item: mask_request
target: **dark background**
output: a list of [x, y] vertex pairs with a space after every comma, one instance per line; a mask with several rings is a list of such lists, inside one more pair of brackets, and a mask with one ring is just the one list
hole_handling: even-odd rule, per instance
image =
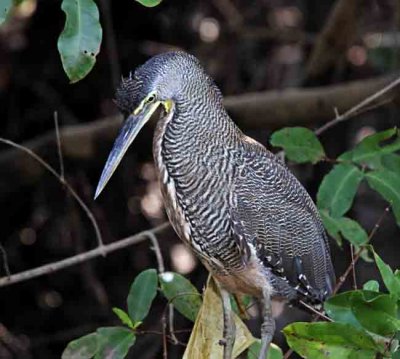
[[[333, 49], [341, 39], [346, 43], [324, 70], [308, 68], [310, 56], [320, 33], [331, 15], [334, 2], [314, 0], [260, 0], [164, 1], [156, 8], [148, 9], [133, 1], [98, 1], [104, 33], [102, 48], [93, 71], [81, 82], [70, 86], [63, 71], [56, 45], [65, 20], [58, 1], [42, 0], [25, 0], [7, 24], [0, 29], [0, 136], [32, 147], [52, 165], [59, 168], [54, 138], [53, 112], [57, 111], [61, 128], [67, 129], [87, 122], [95, 127], [114, 120], [118, 113], [112, 101], [115, 88], [121, 74], [125, 75], [151, 56], [164, 51], [180, 48], [196, 55], [220, 87], [225, 96], [277, 89], [283, 90], [294, 87], [330, 86], [352, 80], [369, 78], [397, 72], [399, 63], [399, 2], [392, 0], [359, 1], [352, 25], [331, 39]], [[57, 358], [70, 340], [95, 330], [99, 326], [116, 325], [118, 321], [110, 309], [114, 306], [125, 308], [125, 300], [131, 282], [139, 271], [158, 265], [147, 241], [137, 245], [59, 272], [0, 289], [0, 358]], [[65, 258], [94, 247], [96, 240], [93, 229], [85, 214], [54, 177], [38, 169], [34, 161], [2, 144], [0, 148], [0, 242], [4, 252], [0, 260], [0, 276], [6, 275], [4, 253], [10, 270], [14, 273]], [[115, 130], [75, 143], [75, 152], [66, 149], [64, 160], [66, 178], [95, 214], [106, 244], [162, 223], [166, 220], [162, 207], [151, 155], [153, 124], [143, 130], [99, 199], [93, 202], [94, 190], [115, 135]], [[398, 108], [394, 101], [337, 126], [323, 135], [321, 139], [329, 156], [333, 158], [351, 146], [367, 133], [400, 124]], [[158, 236], [167, 268], [183, 272], [201, 290], [207, 275], [204, 268], [184, 252], [176, 235], [169, 229]], [[370, 231], [383, 212], [386, 203], [362, 184], [350, 215]], [[399, 231], [390, 213], [385, 217], [373, 243], [386, 262], [399, 268]], [[130, 354], [130, 358], [160, 358], [162, 350], [161, 336], [154, 334], [140, 335]], [[320, 181], [331, 165], [325, 163], [314, 166], [290, 166], [314, 198]], [[239, 123], [245, 132], [267, 146], [271, 131], [289, 124], [260, 119], [259, 123], [247, 127], [245, 118]], [[167, 302], [159, 295], [142, 329], [160, 331], [160, 316]], [[338, 276], [343, 272], [350, 260], [348, 244], [341, 249], [332, 241], [333, 259]], [[378, 276], [374, 264], [361, 262], [357, 267], [357, 285]], [[290, 308], [278, 317], [278, 328], [293, 320], [308, 319], [308, 314]], [[169, 358], [180, 358], [184, 350], [182, 346], [169, 345]], [[176, 313], [175, 329], [191, 329], [190, 323]], [[327, 121], [322, 120], [303, 124], [315, 128]], [[182, 252], [189, 262], [186, 268], [180, 266]], [[257, 335], [258, 322], [255, 318], [250, 324]], [[282, 335], [278, 332], [275, 340], [283, 347]], [[179, 334], [180, 341], [187, 342], [189, 334]], [[111, 20], [114, 34], [104, 25]], [[370, 42], [374, 35], [381, 39], [378, 43]], [[294, 113], [292, 122], [299, 124]]]

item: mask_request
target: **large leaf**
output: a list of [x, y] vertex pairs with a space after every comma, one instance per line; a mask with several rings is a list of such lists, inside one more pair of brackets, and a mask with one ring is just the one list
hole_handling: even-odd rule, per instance
[[356, 166], [348, 164], [339, 164], [334, 167], [324, 178], [319, 188], [317, 196], [317, 204], [319, 209], [327, 209], [332, 217], [339, 217], [346, 213], [350, 209], [359, 184], [363, 178], [364, 174]]
[[400, 173], [400, 156], [396, 154], [387, 154], [389, 155], [382, 156], [381, 162], [383, 167], [393, 172]]
[[197, 290], [187, 279], [178, 273], [170, 272], [166, 272], [159, 275], [160, 281], [161, 289], [165, 297], [173, 304], [174, 308], [187, 318], [194, 322], [200, 309], [202, 301], [200, 293]]
[[289, 128], [284, 128], [273, 133], [270, 140], [271, 144], [276, 147], [282, 147], [290, 160], [300, 163], [310, 162], [315, 163], [324, 158], [325, 154], [324, 150], [320, 142], [314, 133], [309, 129], [301, 127], [293, 127]]
[[362, 327], [355, 316], [351, 308], [352, 304], [351, 300], [354, 292], [351, 291], [347, 292], [341, 293], [330, 298], [326, 300], [324, 304], [324, 308], [329, 317], [333, 319], [336, 323], [337, 322], [354, 325], [353, 326], [361, 328]]
[[[258, 359], [260, 350], [261, 350], [261, 340], [258, 339], [248, 348], [247, 359]], [[278, 346], [273, 343], [271, 343], [268, 352], [268, 354], [265, 359], [282, 359], [283, 355], [282, 351]]]
[[[379, 132], [364, 139], [352, 150], [343, 154], [339, 158], [339, 160], [348, 160], [367, 165], [372, 168], [380, 168], [382, 165], [382, 160], [383, 156], [400, 150], [400, 139], [398, 130], [394, 128], [385, 131]], [[383, 141], [394, 140], [388, 144], [383, 144]]]
[[131, 330], [121, 327], [105, 327], [97, 329], [98, 347], [98, 351], [94, 359], [124, 359], [128, 352], [130, 347], [134, 345], [136, 339], [135, 334]]
[[386, 336], [394, 334], [400, 327], [400, 322], [397, 318], [397, 302], [395, 298], [387, 294], [380, 293], [375, 291], [361, 290], [345, 292], [328, 299], [324, 305], [326, 311], [329, 316], [337, 322], [339, 322], [353, 325], [355, 327], [362, 327], [369, 331], [382, 336]]
[[8, 17], [13, 5], [13, 1], [11, 0], [0, 0], [0, 27]]
[[397, 304], [395, 299], [391, 295], [365, 291], [357, 291], [353, 293], [351, 300], [351, 305], [352, 311], [360, 324], [367, 330], [382, 336], [390, 336], [396, 333], [400, 328], [400, 321], [397, 317]]
[[371, 359], [375, 358], [376, 353], [383, 350], [383, 346], [378, 346], [370, 336], [364, 331], [358, 329], [348, 324], [338, 323], [327, 323], [323, 322], [313, 323], [306, 323], [298, 322], [287, 326], [283, 331], [290, 347], [300, 354], [303, 358], [312, 359], [329, 358], [336, 359], [340, 358], [365, 359]]
[[98, 349], [98, 340], [97, 333], [92, 333], [72, 341], [68, 344], [66, 348], [62, 354], [62, 359], [89, 359], [93, 358], [96, 353]]
[[[204, 295], [203, 303], [196, 320], [186, 349], [184, 354], [183, 359], [194, 359], [217, 358], [222, 358], [223, 348], [219, 343], [223, 336], [223, 312], [221, 298], [213, 280], [210, 276], [206, 288]], [[232, 357], [235, 358], [252, 344], [255, 340], [245, 325], [237, 315], [233, 312], [236, 330], [236, 334]]]
[[146, 317], [150, 309], [152, 303], [157, 293], [157, 285], [158, 281], [156, 269], [149, 269], [140, 273], [135, 279], [130, 288], [129, 294], [127, 300], [128, 312], [130, 317], [134, 323], [141, 321]]
[[84, 78], [92, 69], [96, 61], [96, 56], [99, 52], [102, 38], [102, 29], [99, 20], [99, 12], [94, 0], [63, 0], [61, 8], [65, 12], [66, 16], [65, 26], [58, 40], [58, 48], [61, 58], [64, 70], [72, 84]]
[[396, 218], [397, 223], [400, 227], [400, 174], [392, 171], [383, 169], [383, 170], [372, 171], [367, 173], [366, 176], [369, 186], [373, 189], [380, 193], [383, 198], [391, 204], [393, 212]]
[[386, 287], [392, 295], [393, 295], [397, 298], [400, 299], [400, 277], [393, 273], [393, 272], [389, 265], [388, 266], [374, 250], [374, 258], [381, 275]]

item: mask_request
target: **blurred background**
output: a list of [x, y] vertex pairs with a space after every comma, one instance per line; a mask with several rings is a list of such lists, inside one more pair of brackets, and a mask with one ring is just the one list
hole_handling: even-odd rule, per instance
[[[233, 118], [245, 132], [267, 146], [271, 131], [285, 126], [296, 125], [316, 128], [334, 117], [334, 107], [343, 112], [387, 83], [398, 71], [400, 63], [400, 4], [399, 0], [333, 1], [303, 0], [232, 0], [184, 1], [164, 0], [158, 7], [148, 9], [133, 1], [97, 0], [104, 33], [102, 47], [93, 71], [81, 82], [70, 85], [64, 73], [57, 49], [57, 39], [64, 26], [65, 17], [58, 2], [47, 0], [21, 0], [11, 19], [0, 30], [0, 136], [28, 146], [58, 169], [53, 113], [58, 112], [66, 178], [95, 215], [106, 244], [166, 222], [152, 157], [152, 139], [154, 122], [143, 129], [100, 198], [93, 202], [94, 189], [122, 119], [113, 102], [114, 91], [120, 79], [151, 56], [168, 50], [183, 49], [197, 56], [221, 89]], [[0, 358], [58, 358], [68, 342], [101, 326], [118, 324], [118, 320], [110, 309], [115, 306], [125, 308], [125, 300], [132, 280], [143, 269], [158, 266], [149, 242], [145, 242], [55, 273], [0, 289]], [[86, 215], [59, 182], [25, 154], [0, 145], [0, 277], [6, 275], [6, 265], [14, 273], [62, 259], [95, 247], [97, 243], [93, 228]], [[400, 124], [396, 93], [392, 100], [326, 132], [320, 137], [330, 158], [334, 158], [366, 135]], [[168, 229], [157, 235], [168, 269], [185, 274], [201, 291], [207, 276], [206, 271], [182, 244], [172, 230]], [[399, 267], [400, 233], [391, 213], [384, 218], [373, 244], [386, 262], [395, 267]], [[370, 231], [384, 211], [385, 203], [365, 185], [361, 187], [350, 215]], [[320, 181], [330, 168], [328, 163], [316, 165], [289, 166], [314, 198]], [[130, 352], [130, 358], [161, 358], [163, 338], [155, 333], [138, 336], [137, 344]], [[336, 275], [342, 274], [351, 259], [347, 242], [341, 249], [331, 240]], [[160, 331], [160, 316], [167, 302], [159, 295], [142, 330]], [[278, 329], [295, 320], [308, 320], [308, 314], [293, 308], [286, 308], [277, 318]], [[356, 273], [359, 284], [378, 276], [374, 263], [359, 262]], [[192, 324], [176, 313], [175, 328], [189, 331], [178, 334], [181, 342], [187, 342]], [[185, 347], [169, 345], [168, 358], [180, 358]], [[285, 344], [279, 329], [274, 340], [285, 349]], [[258, 334], [259, 320], [253, 319], [249, 325]], [[351, 288], [350, 280], [343, 288]]]

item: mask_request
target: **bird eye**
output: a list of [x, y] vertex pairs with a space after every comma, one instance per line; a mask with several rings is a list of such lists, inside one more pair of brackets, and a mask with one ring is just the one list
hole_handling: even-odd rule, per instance
[[152, 94], [147, 98], [147, 102], [150, 103], [154, 102], [155, 98], [155, 96], [156, 95]]

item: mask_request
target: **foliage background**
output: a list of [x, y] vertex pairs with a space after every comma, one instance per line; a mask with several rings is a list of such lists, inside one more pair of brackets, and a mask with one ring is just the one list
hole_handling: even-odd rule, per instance
[[[120, 73], [125, 74], [154, 54], [171, 49], [182, 48], [196, 55], [214, 78], [226, 96], [261, 91], [299, 87], [330, 86], [357, 79], [363, 79], [398, 71], [398, 42], [396, 36], [400, 17], [398, 2], [387, 0], [358, 2], [354, 28], [336, 36], [348, 38], [347, 47], [328, 67], [313, 77], [307, 69], [310, 53], [332, 10], [333, 2], [268, 0], [244, 1], [215, 0], [211, 1], [164, 1], [157, 8], [148, 9], [133, 1], [99, 2], [100, 15], [104, 30], [102, 47], [95, 68], [84, 81], [70, 86], [63, 70], [57, 49], [57, 39], [65, 24], [60, 2], [25, 0], [7, 24], [0, 28], [0, 135], [20, 143], [30, 141], [45, 142], [43, 136], [54, 129], [53, 112], [57, 110], [61, 126], [72, 126], [118, 115], [112, 99]], [[132, 279], [143, 269], [157, 266], [148, 242], [73, 268], [24, 283], [0, 289], [0, 358], [58, 358], [67, 342], [100, 326], [118, 323], [110, 308], [114, 306], [123, 307]], [[96, 244], [92, 227], [80, 209], [51, 176], [37, 173], [30, 160], [15, 162], [9, 149], [2, 145], [0, 156], [0, 203], [2, 212], [0, 241], [6, 252], [11, 271], [15, 272], [60, 259], [92, 247]], [[113, 134], [98, 136], [93, 147], [82, 156], [67, 156], [64, 160], [66, 176], [95, 214], [107, 243], [161, 223], [165, 220], [156, 183], [151, 152], [152, 125], [142, 131], [115, 177], [99, 200], [93, 203], [94, 188], [113, 140]], [[328, 155], [333, 158], [354, 145], [364, 134], [399, 125], [397, 100], [361, 115], [326, 132], [321, 138]], [[364, 184], [360, 188], [350, 214], [370, 231], [386, 206], [385, 202]], [[373, 241], [376, 251], [394, 268], [399, 267], [399, 231], [391, 214], [384, 220]], [[292, 166], [293, 170], [314, 198], [322, 177], [332, 166], [326, 162], [315, 165]], [[179, 271], [180, 243], [171, 229], [158, 236], [167, 267]], [[160, 335], [141, 335], [129, 356], [144, 358], [160, 357], [162, 344]], [[250, 126], [240, 122], [246, 133], [267, 145], [271, 131], [291, 123], [272, 123], [261, 118]], [[309, 315], [288, 307], [277, 319], [278, 329], [275, 341], [285, 347], [280, 330], [287, 322], [307, 319]], [[342, 251], [332, 242], [333, 259], [337, 275], [342, 273], [350, 261], [350, 252], [346, 243]], [[145, 330], [159, 330], [159, 317], [166, 304], [159, 295], [145, 324]], [[357, 282], [363, 283], [370, 279], [380, 279], [375, 264], [360, 262], [357, 267]], [[187, 275], [200, 290], [206, 281], [206, 271], [196, 262]], [[51, 164], [58, 165], [56, 147], [45, 145], [39, 151]], [[384, 34], [386, 39], [373, 48], [367, 38], [372, 34]], [[170, 345], [169, 358], [180, 358], [184, 348]], [[176, 314], [176, 328], [190, 328], [190, 322]], [[104, 26], [111, 18], [114, 35]], [[250, 326], [257, 332], [260, 323], [254, 319]], [[323, 123], [305, 121], [304, 125], [317, 127]], [[21, 166], [32, 175], [21, 178]], [[187, 342], [188, 334], [182, 333], [180, 339]], [[273, 108], [264, 111], [266, 120]], [[291, 120], [297, 124], [296, 110]]]

